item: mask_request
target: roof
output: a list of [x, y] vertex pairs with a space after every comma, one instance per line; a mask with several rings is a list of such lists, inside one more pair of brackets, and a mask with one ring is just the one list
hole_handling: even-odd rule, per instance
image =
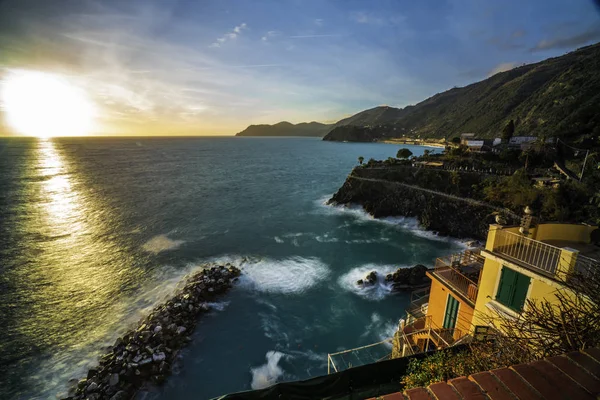
[[499, 369], [477, 373], [469, 376], [452, 379], [447, 382], [441, 382], [432, 384], [425, 388], [415, 388], [370, 399], [371, 400], [461, 400], [465, 400], [554, 399], [597, 399], [600, 394], [600, 349], [592, 348], [525, 364], [521, 364]]

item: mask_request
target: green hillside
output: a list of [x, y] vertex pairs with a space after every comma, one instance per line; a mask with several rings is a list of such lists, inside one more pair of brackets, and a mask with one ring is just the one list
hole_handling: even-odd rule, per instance
[[573, 139], [582, 135], [600, 135], [600, 44], [595, 44], [555, 58], [551, 58], [534, 64], [524, 65], [506, 72], [499, 73], [485, 80], [460, 88], [455, 88], [435, 95], [415, 105], [400, 109], [381, 107], [364, 111], [338, 123], [323, 140], [357, 140], [356, 130], [345, 127], [349, 125], [371, 126], [368, 130], [361, 132], [361, 141], [371, 141], [383, 138], [420, 135], [425, 138], [435, 138], [452, 137], [464, 132], [473, 132], [482, 137], [498, 137], [506, 123], [511, 119], [515, 121], [515, 135], [537, 136], [544, 135]]

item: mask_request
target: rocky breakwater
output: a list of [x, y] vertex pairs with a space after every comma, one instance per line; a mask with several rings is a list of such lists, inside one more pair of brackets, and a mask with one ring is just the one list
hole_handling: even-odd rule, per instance
[[[386, 275], [384, 280], [386, 284], [391, 284], [392, 290], [397, 291], [413, 290], [429, 286], [431, 281], [426, 275], [428, 268], [420, 264], [418, 264], [410, 268], [399, 268], [394, 272]], [[379, 275], [376, 271], [372, 271], [363, 279], [361, 279], [356, 282], [357, 285], [362, 287], [376, 284], [379, 280]]]
[[88, 371], [86, 378], [79, 381], [71, 388], [68, 400], [88, 399], [93, 400], [120, 400], [132, 398], [138, 390], [149, 385], [159, 385], [165, 381], [177, 357], [178, 351], [191, 341], [190, 336], [196, 325], [200, 315], [210, 309], [209, 303], [230, 288], [241, 272], [236, 266], [227, 265], [207, 265], [199, 272], [189, 277], [185, 282], [184, 287], [165, 303], [154, 308], [139, 324], [136, 328], [130, 330], [116, 340], [112, 349], [101, 357], [98, 365]]

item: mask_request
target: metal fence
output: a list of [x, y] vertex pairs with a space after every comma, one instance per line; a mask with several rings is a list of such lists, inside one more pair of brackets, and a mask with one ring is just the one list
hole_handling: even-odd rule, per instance
[[493, 246], [493, 251], [535, 270], [551, 275], [555, 275], [557, 271], [561, 253], [561, 249], [557, 247], [528, 238], [518, 234], [503, 230], [497, 230]]

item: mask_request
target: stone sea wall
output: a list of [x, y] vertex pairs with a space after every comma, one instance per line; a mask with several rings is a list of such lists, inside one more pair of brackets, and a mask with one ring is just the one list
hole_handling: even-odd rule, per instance
[[114, 343], [112, 350], [102, 356], [98, 365], [88, 371], [87, 377], [76, 382], [71, 389], [67, 399], [114, 400], [130, 399], [140, 389], [150, 385], [161, 385], [170, 373], [179, 351], [191, 340], [189, 336], [194, 329], [201, 315], [210, 309], [209, 303], [227, 291], [240, 274], [240, 269], [230, 264], [224, 265], [206, 265], [204, 269], [188, 278], [183, 288], [165, 303], [156, 307], [141, 321], [137, 327], [128, 331]]

